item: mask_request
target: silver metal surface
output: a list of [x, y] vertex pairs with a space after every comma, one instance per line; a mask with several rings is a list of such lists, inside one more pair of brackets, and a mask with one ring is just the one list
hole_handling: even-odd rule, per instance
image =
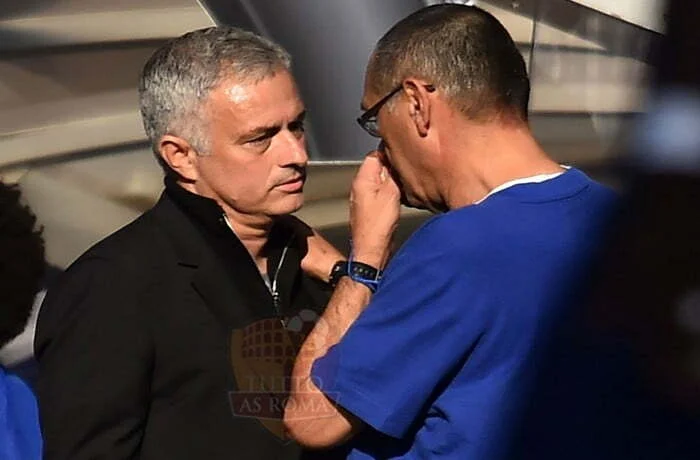
[[360, 158], [377, 145], [377, 141], [364, 133], [354, 120], [358, 116], [363, 89], [364, 73], [367, 60], [377, 40], [396, 22], [424, 5], [421, 0], [323, 0], [273, 0], [259, 1], [201, 0], [216, 21], [234, 25], [247, 24], [283, 45], [293, 55], [294, 73], [308, 110], [310, 122], [309, 137], [311, 141], [310, 152], [313, 159], [347, 159]]
[[[154, 160], [139, 120], [136, 85], [141, 67], [153, 50], [165, 40], [213, 23], [230, 24], [257, 31], [282, 43], [294, 55], [294, 70], [310, 115], [310, 152], [314, 161], [308, 172], [306, 204], [298, 215], [319, 229], [338, 229], [338, 236], [347, 234], [347, 196], [359, 159], [377, 143], [356, 125], [366, 62], [377, 39], [395, 22], [429, 2], [415, 0], [122, 0], [113, 3], [102, 0], [0, 0], [0, 179], [19, 183], [45, 230], [49, 261], [63, 267], [96, 241], [132, 219], [154, 202], [162, 187], [162, 173]], [[541, 145], [558, 160], [593, 172], [614, 162], [627, 125], [643, 107], [648, 43], [659, 34], [569, 0], [473, 0], [491, 12], [505, 25], [532, 66], [531, 126]], [[635, 14], [648, 14], [642, 0], [615, 0], [638, 8]]]

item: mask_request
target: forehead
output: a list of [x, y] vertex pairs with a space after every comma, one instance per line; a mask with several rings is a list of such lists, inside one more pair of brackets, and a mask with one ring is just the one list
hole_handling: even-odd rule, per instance
[[221, 119], [234, 120], [241, 129], [258, 126], [262, 124], [274, 124], [292, 121], [304, 110], [303, 104], [291, 73], [287, 71], [280, 70], [273, 75], [256, 82], [244, 81], [234, 78], [225, 78], [210, 93], [206, 106], [211, 116], [215, 119]]
[[381, 95], [377, 94], [373, 87], [373, 83], [369, 74], [365, 74], [365, 78], [363, 92], [361, 103], [361, 110], [366, 110], [372, 106], [380, 99]]
[[387, 75], [383, 75], [379, 62], [380, 57], [377, 55], [375, 50], [370, 57], [365, 70], [362, 103], [362, 108], [366, 110], [380, 100], [392, 88], [382, 89], [385, 85], [391, 85], [391, 83], [386, 80]]

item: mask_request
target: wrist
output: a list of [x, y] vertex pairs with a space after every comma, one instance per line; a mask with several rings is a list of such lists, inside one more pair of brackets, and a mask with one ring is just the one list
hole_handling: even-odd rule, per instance
[[386, 263], [387, 258], [383, 256], [373, 255], [370, 254], [366, 255], [359, 255], [353, 256], [353, 261], [359, 262], [373, 267], [378, 270], [382, 270]]
[[357, 251], [353, 251], [353, 255], [352, 257], [354, 261], [361, 262], [367, 264], [380, 270], [384, 268], [389, 258], [389, 250], [375, 250], [371, 251], [363, 250], [359, 250]]
[[357, 261], [351, 257], [349, 260], [336, 262], [329, 276], [329, 284], [335, 288], [338, 284], [341, 278], [348, 277], [355, 282], [362, 284], [368, 288], [372, 293], [376, 292], [383, 273], [380, 269], [365, 263]]
[[329, 282], [329, 275], [335, 263], [340, 260], [345, 260], [345, 256], [334, 248], [322, 248], [319, 250], [315, 250], [313, 254], [308, 254], [301, 260], [301, 269], [308, 275], [324, 282]]
[[332, 272], [334, 267], [337, 262], [346, 260], [342, 255], [335, 257], [330, 257], [323, 261], [323, 263], [317, 265], [316, 270], [314, 270], [314, 276], [324, 282], [328, 283], [330, 279], [330, 275]]
[[352, 240], [351, 246], [352, 256], [353, 260], [367, 264], [377, 268], [378, 269], [383, 269], [389, 259], [390, 251], [390, 242], [369, 244]]

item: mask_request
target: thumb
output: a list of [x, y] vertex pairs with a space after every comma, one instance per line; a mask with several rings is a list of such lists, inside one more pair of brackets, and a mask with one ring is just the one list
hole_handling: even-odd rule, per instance
[[380, 155], [379, 152], [373, 151], [366, 156], [358, 172], [358, 175], [365, 179], [368, 179], [380, 183], [385, 181], [388, 173]]

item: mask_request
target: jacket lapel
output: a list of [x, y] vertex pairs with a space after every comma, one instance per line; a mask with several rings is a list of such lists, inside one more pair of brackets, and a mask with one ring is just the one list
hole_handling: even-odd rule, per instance
[[[217, 319], [229, 340], [231, 364], [237, 391], [229, 393], [229, 398], [248, 392], [254, 395], [262, 393], [269, 395], [271, 401], [279, 400], [286, 395], [286, 389], [280, 386], [291, 370], [287, 368], [290, 363], [262, 360], [250, 356], [249, 350], [259, 348], [265, 351], [267, 343], [253, 345], [251, 338], [261, 334], [266, 343], [268, 326], [271, 338], [280, 333], [287, 337], [287, 332], [277, 318], [270, 318], [268, 305], [259, 305], [268, 293], [263, 290], [262, 297], [258, 289], [262, 280], [252, 279], [253, 274], [243, 261], [240, 271], [232, 275], [230, 270], [225, 267], [202, 233], [190, 219], [167, 195], [163, 194], [152, 212], [175, 251], [178, 266], [190, 280], [192, 287], [203, 300], [206, 306]], [[299, 256], [295, 248], [290, 254], [290, 261], [298, 270]], [[292, 269], [292, 274], [284, 276], [280, 281], [291, 290], [292, 279], [288, 278], [297, 272]], [[264, 332], [258, 332], [258, 326], [263, 326]], [[235, 405], [235, 398], [229, 402]]]
[[215, 260], [200, 260], [200, 264], [192, 273], [191, 277], [193, 289], [198, 293], [212, 313], [219, 320], [229, 333], [234, 329], [243, 327], [253, 319], [254, 315], [253, 305], [249, 305], [250, 299], [240, 293], [233, 283], [227, 278], [225, 269]]
[[228, 333], [234, 329], [243, 327], [255, 319], [257, 315], [252, 300], [237, 288], [223, 264], [218, 261], [215, 253], [200, 231], [185, 213], [176, 206], [168, 196], [164, 193], [153, 210], [153, 214], [175, 251], [177, 263], [189, 278], [194, 289]]

